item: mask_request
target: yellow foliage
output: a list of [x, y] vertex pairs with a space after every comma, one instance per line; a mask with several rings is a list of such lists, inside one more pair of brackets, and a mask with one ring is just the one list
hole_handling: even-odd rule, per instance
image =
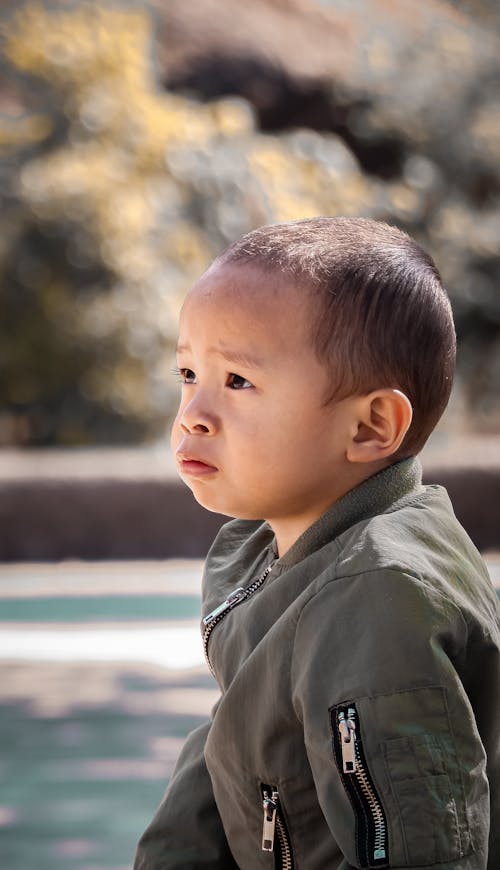
[[340, 174], [334, 169], [313, 160], [293, 154], [286, 142], [271, 136], [253, 146], [248, 159], [252, 175], [259, 180], [266, 193], [273, 212], [273, 219], [286, 221], [309, 217], [319, 214], [338, 214], [355, 215], [372, 207], [375, 196], [375, 187], [367, 182], [359, 170], [354, 168]]
[[396, 183], [391, 186], [389, 195], [391, 204], [395, 212], [400, 215], [406, 217], [411, 217], [418, 208], [420, 204], [420, 197], [416, 190], [406, 184], [400, 183]]
[[[96, 3], [82, 3], [65, 10], [45, 8], [41, 3], [28, 3], [17, 11], [7, 28], [0, 23], [7, 57], [18, 70], [43, 77], [64, 94], [64, 107], [71, 126], [71, 135], [66, 146], [31, 161], [21, 172], [21, 194], [41, 219], [53, 219], [61, 215], [86, 221], [86, 232], [93, 235], [107, 264], [126, 280], [142, 280], [152, 271], [156, 255], [148, 239], [157, 224], [157, 201], [154, 194], [159, 180], [168, 178], [165, 162], [166, 151], [204, 146], [217, 135], [240, 135], [249, 119], [236, 101], [221, 101], [221, 105], [208, 108], [182, 98], [160, 93], [155, 86], [150, 62], [151, 20], [146, 10], [103, 7]], [[177, 231], [185, 238], [180, 259], [186, 262], [190, 245], [192, 259], [205, 265], [211, 256], [197, 237], [188, 244], [186, 227]], [[41, 130], [35, 115], [15, 127], [17, 138], [25, 141]]]
[[42, 114], [32, 114], [14, 120], [3, 118], [0, 127], [0, 147], [8, 147], [30, 145], [42, 142], [49, 136], [53, 128], [52, 120], [46, 115]]
[[[242, 195], [254, 203], [254, 210], [272, 220], [288, 220], [321, 213], [356, 213], [369, 197], [369, 188], [357, 170], [340, 176], [315, 160], [296, 155], [284, 139], [255, 135], [252, 110], [242, 99], [223, 99], [206, 106], [173, 94], [159, 92], [155, 85], [150, 60], [151, 22], [146, 9], [119, 9], [87, 1], [67, 9], [53, 9], [31, 2], [20, 8], [4, 35], [7, 55], [18, 69], [44, 76], [64, 94], [64, 103], [72, 130], [67, 146], [31, 162], [22, 172], [22, 194], [41, 218], [62, 214], [85, 221], [86, 231], [94, 236], [105, 262], [125, 281], [141, 282], [153, 273], [157, 257], [166, 254], [189, 278], [205, 268], [213, 252], [204, 234], [178, 215], [165, 247], [159, 251], [148, 241], [157, 226], [158, 187], [169, 178], [167, 155], [201, 149], [209, 151], [220, 139], [237, 139], [248, 152], [248, 180], [240, 180]], [[185, 194], [185, 183], [171, 177], [180, 205]]]
[[144, 87], [149, 76], [148, 58], [151, 33], [150, 17], [145, 10], [109, 8], [95, 2], [85, 2], [66, 9], [49, 9], [40, 3], [28, 3], [22, 6], [8, 22], [4, 21], [0, 26], [4, 41], [5, 55], [18, 69], [44, 77], [65, 89], [77, 88], [83, 80], [98, 80], [112, 74]]
[[230, 98], [217, 100], [210, 107], [218, 131], [224, 136], [231, 137], [250, 134], [254, 131], [254, 119], [252, 111], [249, 104], [240, 99]]
[[212, 258], [213, 253], [204, 234], [185, 221], [178, 221], [169, 232], [166, 247], [169, 258], [178, 264], [186, 271], [196, 276], [206, 269]]

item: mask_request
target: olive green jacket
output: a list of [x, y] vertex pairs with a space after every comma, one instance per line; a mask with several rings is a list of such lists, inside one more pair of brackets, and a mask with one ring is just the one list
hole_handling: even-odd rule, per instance
[[297, 870], [344, 870], [352, 867], [433, 868], [444, 870], [497, 870], [500, 866], [500, 722], [498, 602], [482, 560], [455, 517], [448, 496], [440, 486], [422, 486], [419, 461], [406, 459], [366, 481], [329, 509], [281, 559], [275, 560], [273, 535], [267, 523], [234, 520], [222, 528], [208, 556], [203, 585], [203, 609], [209, 659], [222, 693], [210, 723], [189, 735], [162, 804], [138, 846], [135, 870], [184, 870], [286, 868]]

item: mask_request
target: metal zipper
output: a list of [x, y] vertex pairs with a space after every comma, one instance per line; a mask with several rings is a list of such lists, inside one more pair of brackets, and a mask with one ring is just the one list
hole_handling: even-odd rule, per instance
[[213, 630], [233, 608], [248, 598], [261, 587], [271, 570], [276, 560], [274, 560], [271, 564], [267, 566], [264, 572], [246, 588], [238, 587], [230, 593], [226, 599], [206, 616], [202, 620], [205, 627], [203, 638], [203, 643], [205, 658], [211, 673], [215, 676], [208, 654], [208, 645], [210, 636]]
[[350, 702], [330, 709], [335, 758], [341, 777], [354, 809], [356, 820], [356, 847], [361, 868], [387, 866], [389, 862], [388, 847], [388, 832], [385, 814], [379, 797], [367, 766], [363, 746], [358, 712], [354, 703]]
[[[262, 784], [261, 788], [263, 801], [263, 818], [262, 851], [275, 852], [275, 864], [276, 870], [293, 870], [293, 859], [289, 835], [280, 809], [279, 794], [276, 787]], [[276, 850], [275, 845], [279, 846]]]

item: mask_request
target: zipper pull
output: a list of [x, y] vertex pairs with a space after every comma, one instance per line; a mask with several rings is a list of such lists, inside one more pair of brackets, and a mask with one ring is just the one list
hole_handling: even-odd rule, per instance
[[276, 821], [278, 796], [278, 792], [273, 790], [271, 798], [267, 790], [263, 792], [263, 811], [264, 815], [263, 822], [262, 847], [262, 851], [273, 851]]
[[343, 710], [338, 713], [338, 725], [341, 737], [341, 748], [344, 773], [352, 773], [356, 772], [357, 766], [356, 756], [355, 752], [356, 738], [355, 711], [351, 708], [347, 709], [347, 718]]
[[231, 609], [234, 605], [238, 603], [246, 597], [247, 593], [245, 589], [240, 587], [231, 592], [230, 595], [225, 600], [206, 616], [202, 620], [205, 626], [209, 625], [212, 621], [227, 610]]

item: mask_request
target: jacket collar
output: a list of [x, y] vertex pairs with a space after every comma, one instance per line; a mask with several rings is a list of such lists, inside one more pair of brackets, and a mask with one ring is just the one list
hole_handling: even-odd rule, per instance
[[[349, 492], [324, 513], [317, 521], [304, 532], [276, 564], [282, 570], [286, 570], [337, 537], [353, 525], [361, 521], [388, 511], [400, 500], [417, 494], [421, 488], [422, 472], [421, 463], [413, 457], [398, 462], [369, 478]], [[274, 539], [273, 548], [277, 547]]]

